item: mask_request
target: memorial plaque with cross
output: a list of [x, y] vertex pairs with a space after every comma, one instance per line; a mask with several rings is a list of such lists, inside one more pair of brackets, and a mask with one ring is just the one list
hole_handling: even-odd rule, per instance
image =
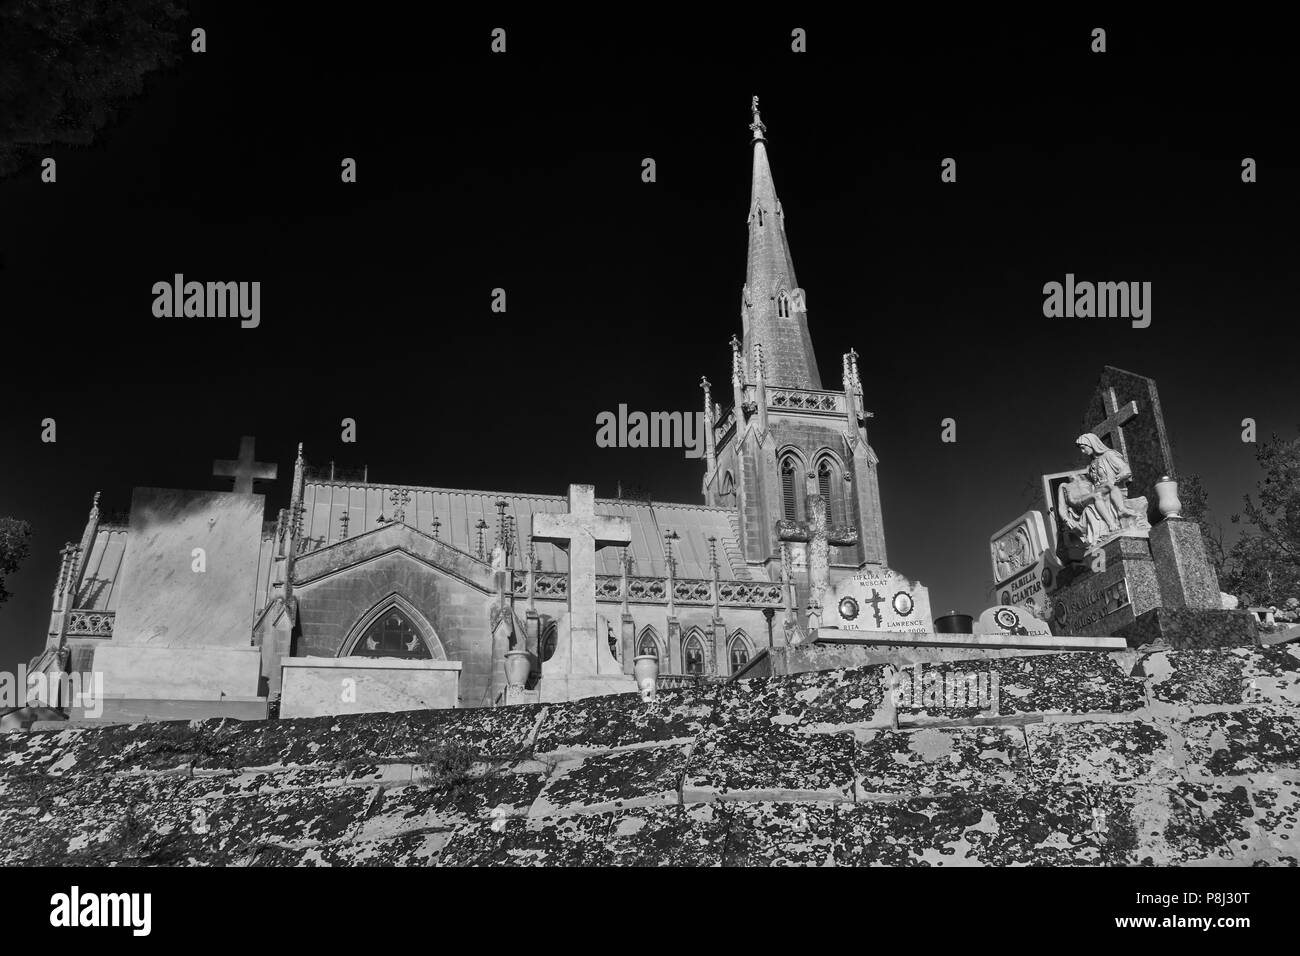
[[1129, 498], [1143, 496], [1148, 500], [1148, 518], [1153, 524], [1159, 520], [1158, 499], [1154, 489], [1156, 482], [1163, 476], [1176, 474], [1170, 445], [1155, 380], [1111, 366], [1105, 366], [1083, 418], [1081, 431], [1093, 433], [1125, 457], [1133, 474], [1128, 486]]
[[242, 436], [238, 460], [213, 460], [213, 476], [234, 478], [233, 492], [239, 494], [249, 494], [254, 493], [254, 480], [274, 480], [277, 476], [277, 464], [257, 462], [254, 454], [255, 438], [251, 436]]
[[543, 678], [548, 671], [562, 674], [595, 675], [602, 673], [599, 654], [609, 655], [608, 645], [603, 642], [597, 626], [595, 551], [605, 546], [626, 546], [632, 542], [630, 519], [594, 514], [594, 487], [590, 485], [570, 485], [568, 514], [539, 512], [532, 516], [532, 540], [551, 542], [567, 551], [569, 560], [568, 627], [558, 629], [555, 653], [544, 663]]

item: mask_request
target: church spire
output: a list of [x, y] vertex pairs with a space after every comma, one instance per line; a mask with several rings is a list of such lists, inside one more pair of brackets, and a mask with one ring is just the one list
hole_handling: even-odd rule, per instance
[[761, 119], [756, 95], [752, 101], [753, 162], [747, 267], [743, 316], [745, 354], [752, 354], [754, 345], [761, 345], [767, 364], [768, 384], [778, 387], [821, 389], [821, 383], [809, 333], [803, 291], [798, 287], [784, 227], [783, 211], [776, 194], [766, 150], [765, 125]]

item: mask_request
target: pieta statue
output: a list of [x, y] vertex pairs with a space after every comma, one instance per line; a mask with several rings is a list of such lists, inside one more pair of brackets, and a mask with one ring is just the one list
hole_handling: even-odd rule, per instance
[[1150, 528], [1147, 518], [1147, 501], [1145, 497], [1127, 498], [1126, 482], [1131, 478], [1131, 469], [1121, 453], [1108, 447], [1094, 433], [1083, 433], [1075, 442], [1081, 453], [1088, 461], [1087, 469], [1059, 487], [1057, 508], [1064, 524], [1081, 538], [1090, 552], [1112, 539], [1123, 535], [1146, 536]]

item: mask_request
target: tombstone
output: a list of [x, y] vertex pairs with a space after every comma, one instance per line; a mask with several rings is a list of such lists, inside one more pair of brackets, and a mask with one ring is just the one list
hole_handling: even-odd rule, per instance
[[1048, 622], [1038, 617], [1028, 607], [1022, 606], [997, 605], [984, 611], [980, 616], [975, 626], [975, 634], [997, 637], [1017, 636], [1030, 637], [1042, 637], [1051, 636], [1052, 632]]
[[829, 588], [822, 619], [822, 627], [853, 631], [877, 631], [930, 634], [934, 629], [928, 589], [887, 568], [867, 568]]
[[569, 562], [568, 613], [557, 629], [556, 648], [551, 657], [543, 662], [539, 693], [542, 702], [562, 701], [597, 695], [635, 691], [637, 685], [611, 652], [607, 633], [602, 630], [597, 613], [595, 552], [605, 546], [624, 546], [631, 543], [631, 523], [627, 518], [595, 515], [594, 487], [590, 485], [571, 485], [569, 489], [569, 510], [567, 514], [539, 512], [532, 516], [532, 540], [550, 542], [567, 551]]
[[1147, 521], [1154, 526], [1160, 519], [1156, 506], [1155, 484], [1161, 477], [1177, 474], [1156, 384], [1152, 379], [1111, 366], [1105, 366], [1083, 416], [1080, 430], [1097, 435], [1107, 446], [1120, 453], [1127, 461], [1132, 472], [1130, 486], [1132, 498], [1146, 497], [1148, 505]]
[[1132, 647], [1158, 640], [1180, 647], [1250, 642], [1250, 626], [1235, 612], [1222, 609], [1217, 579], [1196, 522], [1159, 513], [1155, 482], [1174, 473], [1173, 457], [1154, 380], [1107, 365], [1083, 418], [1084, 432], [1076, 440], [1088, 458], [1088, 468], [1043, 475], [1049, 550], [1061, 564], [1054, 591], [1050, 591], [1052, 629], [1057, 635], [1125, 637]]
[[1037, 615], [1045, 616], [1049, 610], [1048, 592], [1055, 586], [1055, 577], [1060, 565], [1055, 556], [1055, 549], [1039, 510], [1030, 510], [989, 536], [989, 552], [996, 599], [1003, 605], [1021, 605], [1032, 607]]

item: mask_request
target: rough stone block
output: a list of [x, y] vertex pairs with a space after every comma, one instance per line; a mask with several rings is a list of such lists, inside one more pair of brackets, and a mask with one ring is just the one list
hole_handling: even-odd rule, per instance
[[959, 794], [941, 798], [921, 798], [892, 803], [864, 803], [836, 807], [840, 833], [835, 848], [836, 865], [861, 866], [942, 866], [1005, 865], [1061, 866], [1101, 865], [1102, 847], [1093, 828], [1093, 816], [1083, 788], [1055, 786], [1024, 793], [1000, 791]]
[[854, 740], [849, 734], [802, 734], [760, 723], [749, 727], [730, 725], [703, 732], [688, 758], [681, 794], [685, 803], [731, 800], [759, 801], [768, 800], [852, 801], [854, 788], [853, 759]]
[[482, 776], [439, 785], [410, 785], [385, 789], [353, 836], [357, 839], [384, 839], [414, 831], [431, 830], [450, 830], [477, 820], [488, 820], [525, 815], [541, 790], [545, 779], [544, 772], [525, 770], [522, 772], [492, 772]]
[[371, 867], [419, 867], [436, 865], [450, 834], [444, 830], [403, 835], [384, 840], [360, 840], [295, 848], [272, 846], [260, 848], [248, 865], [279, 867]]
[[1196, 716], [1176, 724], [1185, 741], [1189, 779], [1205, 779], [1300, 770], [1300, 727], [1294, 715], [1275, 707], [1259, 707]]
[[618, 866], [647, 866], [700, 867], [721, 865], [731, 818], [715, 805], [697, 804], [690, 806], [650, 806], [630, 809], [606, 815], [608, 825], [605, 834], [608, 864]]
[[1103, 857], [1108, 866], [1175, 866], [1204, 860], [1223, 866], [1232, 862], [1232, 855], [1217, 827], [1207, 818], [1198, 805], [1183, 794], [1181, 786], [1118, 786], [1087, 788], [1094, 815], [1094, 826], [1102, 840]]
[[680, 789], [689, 747], [669, 745], [622, 750], [582, 756], [563, 761], [557, 767], [529, 811], [532, 817], [566, 816], [577, 813], [605, 812], [632, 807], [659, 804], [676, 804], [680, 802]]
[[711, 722], [716, 703], [716, 688], [705, 692], [693, 688], [661, 692], [651, 702], [643, 702], [637, 694], [592, 698], [547, 705], [538, 731], [534, 749], [538, 753], [552, 753], [568, 751], [596, 751], [637, 744], [694, 738]]
[[1264, 775], [1202, 784], [1187, 784], [1180, 788], [1180, 794], [1188, 801], [1199, 807], [1204, 816], [1214, 825], [1239, 864], [1300, 866], [1300, 832], [1296, 829], [1300, 814], [1300, 782], [1271, 775]]
[[722, 686], [718, 701], [717, 722], [722, 725], [754, 726], [762, 724], [815, 733], [892, 726], [894, 721], [892, 703], [887, 699], [884, 666], [870, 666], [843, 671], [812, 673], [730, 682]]
[[447, 841], [439, 858], [439, 866], [603, 866], [612, 864], [612, 854], [606, 843], [610, 820], [608, 815], [583, 814], [567, 818], [509, 818], [471, 823], [455, 830]]
[[813, 866], [834, 865], [834, 850], [837, 833], [837, 804], [788, 804], [764, 802], [725, 804], [728, 825], [723, 866]]
[[858, 744], [855, 760], [858, 800], [883, 800], [948, 794], [953, 792], [1007, 788], [1023, 789], [1035, 785], [1024, 736], [1021, 728], [989, 727], [926, 728], [908, 731], [879, 730]]
[[1036, 774], [1046, 782], [1056, 784], [1122, 784], [1127, 783], [1170, 784], [1180, 779], [1181, 756], [1173, 739], [1164, 727], [1145, 722], [1125, 721], [1119, 722], [1048, 723], [1028, 725], [1025, 729], [1032, 765]]

